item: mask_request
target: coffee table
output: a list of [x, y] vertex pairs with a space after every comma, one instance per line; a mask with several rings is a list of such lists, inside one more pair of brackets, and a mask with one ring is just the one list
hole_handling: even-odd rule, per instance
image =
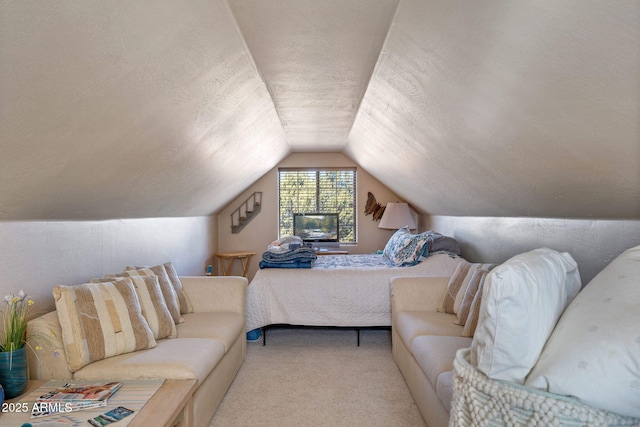
[[[196, 388], [196, 380], [182, 380], [166, 379], [146, 403], [134, 414], [129, 422], [128, 427], [146, 427], [150, 425], [164, 427], [191, 427], [193, 420], [193, 408], [191, 402], [192, 395]], [[33, 402], [26, 399], [28, 395], [44, 385], [47, 380], [32, 380], [24, 394], [6, 402], [28, 402], [29, 413], [1, 413], [0, 418], [0, 425], [20, 425], [24, 422], [31, 422], [35, 424], [39, 421], [45, 421], [48, 417], [30, 419], [30, 412]], [[101, 408], [98, 412], [102, 413], [114, 408], [115, 404], [110, 402], [107, 407]], [[73, 414], [84, 412], [89, 415], [89, 410], [75, 412]]]

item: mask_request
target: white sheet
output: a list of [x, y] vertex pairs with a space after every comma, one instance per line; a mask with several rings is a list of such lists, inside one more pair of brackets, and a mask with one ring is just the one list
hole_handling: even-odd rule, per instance
[[[289, 269], [262, 269], [258, 271], [248, 287], [247, 306], [247, 331], [273, 324], [284, 324], [314, 326], [391, 326], [390, 299], [390, 281], [391, 277], [410, 276], [428, 276], [437, 277], [450, 276], [460, 262], [466, 262], [463, 258], [447, 253], [433, 253], [417, 265], [409, 267], [394, 267], [382, 266], [371, 268], [338, 266], [333, 268]], [[330, 261], [329, 257], [363, 257], [358, 255], [330, 255], [318, 257], [319, 262]]]

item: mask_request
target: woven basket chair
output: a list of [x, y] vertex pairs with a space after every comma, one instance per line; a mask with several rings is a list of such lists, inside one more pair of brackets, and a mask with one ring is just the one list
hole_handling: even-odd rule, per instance
[[514, 383], [489, 379], [469, 363], [470, 349], [462, 349], [457, 352], [454, 362], [454, 395], [451, 408], [449, 425], [454, 427], [463, 426], [537, 426], [541, 427], [556, 426], [577, 426], [592, 427], [615, 426], [640, 426], [640, 419], [623, 416], [588, 406], [572, 398], [546, 392]]

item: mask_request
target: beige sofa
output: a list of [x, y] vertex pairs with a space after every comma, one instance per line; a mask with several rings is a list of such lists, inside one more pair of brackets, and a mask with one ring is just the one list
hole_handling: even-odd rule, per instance
[[438, 312], [437, 307], [447, 289], [450, 277], [398, 277], [391, 280], [392, 290], [391, 302], [392, 310], [392, 354], [425, 421], [429, 427], [447, 426], [454, 388], [453, 363], [457, 350], [470, 347], [472, 339], [460, 336], [464, 328], [454, 323], [456, 315]]
[[[393, 356], [424, 419], [428, 426], [515, 425], [640, 425], [639, 369], [640, 351], [637, 322], [640, 302], [637, 280], [640, 269], [640, 246], [627, 250], [613, 261], [582, 289], [577, 264], [569, 254], [541, 248], [515, 256], [485, 273], [487, 280], [479, 282], [471, 307], [464, 327], [458, 325], [468, 295], [474, 292], [472, 285], [456, 287], [461, 269], [448, 278], [392, 278], [392, 336]], [[446, 302], [459, 300], [463, 294], [457, 315], [438, 312], [450, 308]]]
[[[47, 344], [60, 351], [45, 349], [37, 351], [37, 356], [31, 353], [28, 359], [31, 379], [142, 379], [146, 378], [197, 379], [197, 388], [190, 403], [193, 416], [193, 426], [203, 427], [208, 425], [245, 358], [246, 352], [245, 321], [245, 307], [247, 279], [240, 277], [180, 277], [183, 287], [193, 306], [193, 313], [181, 315], [186, 321], [177, 325], [177, 338], [159, 340], [154, 348], [123, 354], [93, 362], [72, 374], [63, 353], [62, 333], [56, 310], [28, 322], [28, 336], [52, 336], [53, 342]], [[33, 349], [38, 344], [33, 342]]]

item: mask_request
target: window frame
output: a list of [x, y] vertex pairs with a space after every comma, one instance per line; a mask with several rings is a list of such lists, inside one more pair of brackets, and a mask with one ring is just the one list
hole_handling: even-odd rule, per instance
[[[340, 213], [337, 209], [333, 210], [322, 209], [320, 205], [323, 192], [319, 178], [322, 173], [333, 172], [344, 172], [352, 174], [351, 178], [352, 184], [348, 184], [353, 193], [350, 208], [353, 212], [353, 222], [349, 221], [345, 221], [342, 214], [340, 216], [340, 239], [339, 244], [344, 245], [356, 245], [358, 240], [357, 229], [357, 167], [282, 167], [278, 169], [277, 177], [278, 199], [278, 238], [293, 234], [293, 213], [321, 213], [325, 212], [330, 213], [335, 212]], [[282, 204], [282, 186], [283, 174], [290, 173], [303, 173], [307, 174], [311, 172], [315, 173], [315, 190], [316, 194], [315, 199], [315, 205], [312, 210], [300, 212], [296, 212], [297, 206], [292, 207], [290, 222], [289, 226], [283, 225], [283, 216], [284, 210]], [[344, 235], [353, 234], [353, 240], [344, 240]], [[343, 228], [348, 228], [350, 233], [343, 232]], [[325, 196], [328, 189], [324, 188]]]

